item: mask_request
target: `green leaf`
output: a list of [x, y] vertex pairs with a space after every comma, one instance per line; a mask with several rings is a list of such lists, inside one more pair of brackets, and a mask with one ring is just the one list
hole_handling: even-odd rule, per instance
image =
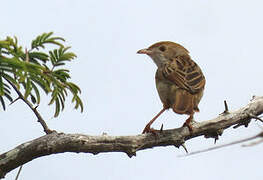
[[9, 93], [7, 94], [11, 94], [10, 87], [6, 84], [4, 82], [3, 86], [4, 84], [4, 92]]
[[53, 104], [57, 97], [58, 92], [57, 88], [53, 90], [51, 97], [52, 97], [49, 103], [49, 105]]
[[56, 62], [57, 61], [55, 56], [54, 53], [55, 52], [49, 51], [49, 54], [52, 65], [54, 66]]
[[0, 73], [0, 96], [3, 96], [4, 94], [4, 84], [2, 79], [2, 75], [1, 74], [3, 73]]
[[6, 110], [5, 102], [4, 101], [2, 96], [0, 96], [0, 101], [4, 111]]
[[27, 99], [31, 92], [32, 88], [32, 86], [31, 81], [28, 77], [25, 85], [25, 91], [24, 98]]
[[[17, 82], [14, 78], [7, 74], [2, 73], [4, 74], [2, 74], [3, 77], [11, 82], [13, 83], [11, 84], [14, 84], [19, 90], [20, 88], [19, 82], [18, 84]], [[9, 89], [11, 88], [7, 85], [9, 88]]]
[[[74, 103], [76, 110], [80, 108], [83, 112], [83, 104], [79, 96], [80, 92], [80, 88], [75, 84], [69, 81], [71, 77], [68, 69], [60, 68], [63, 66], [76, 57], [76, 56], [73, 52], [69, 52], [70, 47], [66, 47], [63, 43], [65, 40], [60, 37], [54, 37], [52, 32], [44, 33], [36, 37], [31, 43], [31, 49], [26, 52], [24, 47], [18, 45], [18, 39], [15, 37], [8, 37], [4, 40], [0, 40], [0, 72], [2, 72], [0, 75], [0, 103], [4, 110], [6, 107], [6, 100], [12, 101], [12, 97], [13, 95], [11, 91], [13, 87], [14, 87], [24, 95], [24, 98], [29, 99], [33, 103], [39, 104], [42, 97], [41, 90], [47, 94], [45, 95], [51, 95], [49, 101], [49, 106], [54, 104], [55, 110], [54, 116], [57, 117], [61, 111], [65, 109], [65, 100], [69, 94], [73, 94], [72, 102]], [[44, 51], [45, 46], [50, 44], [58, 46], [60, 48], [53, 48], [49, 51]], [[20, 88], [22, 84], [24, 88]]]
[[51, 37], [53, 34], [53, 32], [48, 32], [50, 33], [43, 33], [43, 34], [39, 36], [38, 35], [36, 39], [32, 41], [31, 45], [31, 49], [35, 49], [39, 50], [40, 46], [41, 48], [45, 48], [44, 44], [52, 44], [57, 45], [61, 47], [63, 47], [63, 43], [62, 45], [59, 41], [66, 41], [63, 38], [59, 37]]
[[37, 60], [35, 61], [39, 60], [45, 63], [46, 63], [47, 60], [48, 62], [49, 57], [50, 56], [43, 52], [30, 52], [29, 55], [30, 60], [32, 61], [33, 60]]
[[75, 84], [71, 82], [70, 82], [65, 83], [67, 84], [70, 90], [73, 94], [77, 94], [78, 92], [81, 93], [81, 91], [79, 87]]
[[57, 117], [59, 115], [60, 109], [60, 104], [58, 98], [55, 99], [55, 105], [56, 103], [55, 108], [55, 112], [54, 117]]
[[51, 90], [49, 81], [48, 81], [43, 77], [38, 76], [34, 75], [31, 74], [31, 80], [39, 86], [40, 86], [43, 91], [47, 94], [51, 92], [53, 91]]
[[63, 82], [67, 82], [65, 81], [70, 78], [70, 75], [63, 69], [58, 69], [60, 70], [56, 70], [52, 72], [52, 75], [58, 79]]
[[55, 63], [54, 66], [61, 66], [65, 65], [65, 63]]
[[[33, 104], [37, 103], [38, 105], [40, 102], [40, 94], [38, 89], [34, 83], [32, 81], [31, 83], [32, 87], [34, 90], [36, 96], [35, 100], [36, 98], [36, 102]], [[32, 102], [33, 102], [33, 101], [32, 100]]]
[[49, 51], [50, 60], [51, 60], [53, 67], [54, 65], [53, 69], [56, 66], [60, 66], [65, 65], [65, 61], [70, 61], [76, 57], [76, 55], [74, 53], [70, 52], [65, 52], [71, 47], [61, 47], [58, 49], [54, 49], [53, 51]]
[[36, 98], [31, 94], [30, 93], [31, 101], [34, 105], [36, 102]]
[[63, 99], [63, 95], [62, 94], [58, 94], [59, 101], [62, 107], [61, 106], [61, 110], [64, 110], [64, 105], [65, 107], [64, 103], [65, 99]]
[[13, 102], [13, 99], [9, 94], [5, 93], [4, 96], [11, 102]]
[[75, 101], [76, 101], [75, 108], [76, 109], [78, 109], [80, 106], [81, 112], [83, 112], [83, 108], [84, 110], [83, 105], [83, 104], [80, 98], [78, 97], [80, 96], [76, 96]]

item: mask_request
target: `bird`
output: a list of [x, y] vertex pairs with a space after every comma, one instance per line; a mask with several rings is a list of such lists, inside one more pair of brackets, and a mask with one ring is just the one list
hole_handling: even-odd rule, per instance
[[193, 129], [192, 124], [194, 116], [194, 113], [199, 111], [198, 105], [203, 95], [204, 90], [206, 82], [205, 76], [203, 74], [200, 68], [195, 61], [193, 61], [189, 54], [189, 51], [181, 45], [177, 43], [169, 41], [161, 41], [154, 44], [147, 48], [137, 51], [138, 54], [145, 54], [149, 56], [157, 66], [157, 70], [155, 74], [155, 81], [158, 94], [163, 106], [161, 110], [145, 127], [142, 133], [152, 133], [156, 134], [156, 130], [150, 127], [153, 123], [162, 113], [171, 108], [175, 113], [189, 115], [185, 122], [183, 126], [187, 126], [192, 133]]

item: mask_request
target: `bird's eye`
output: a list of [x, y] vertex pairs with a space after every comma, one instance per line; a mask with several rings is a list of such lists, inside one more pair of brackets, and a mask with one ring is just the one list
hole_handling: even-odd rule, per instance
[[159, 49], [160, 51], [164, 52], [166, 49], [166, 47], [164, 46], [160, 46]]

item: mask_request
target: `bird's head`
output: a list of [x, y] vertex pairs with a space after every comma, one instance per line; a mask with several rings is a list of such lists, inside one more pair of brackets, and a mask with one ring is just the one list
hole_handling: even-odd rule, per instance
[[188, 56], [189, 51], [179, 44], [169, 41], [161, 41], [163, 42], [158, 42], [154, 44], [147, 48], [137, 51], [138, 54], [146, 54], [151, 57], [157, 66], [160, 67], [164, 64], [168, 62], [174, 58], [178, 56], [183, 56], [187, 55]]

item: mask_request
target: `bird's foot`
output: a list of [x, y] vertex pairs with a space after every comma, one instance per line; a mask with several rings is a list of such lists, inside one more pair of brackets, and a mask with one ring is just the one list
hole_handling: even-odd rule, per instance
[[192, 132], [193, 132], [193, 128], [192, 124], [191, 124], [187, 122], [186, 121], [183, 125], [183, 127], [188, 127], [189, 131]]
[[193, 120], [193, 116], [191, 115], [185, 122], [183, 125], [184, 128], [185, 126], [188, 127], [188, 128], [191, 134], [193, 132], [193, 128], [192, 124]]
[[144, 129], [142, 133], [143, 134], [150, 133], [156, 136], [157, 136], [157, 132], [159, 131], [150, 127], [150, 124], [147, 124]]
[[191, 134], [193, 131], [192, 121], [193, 122], [194, 122], [193, 119], [193, 114], [190, 114], [189, 118], [186, 120], [183, 126], [184, 128], [186, 125], [186, 128], [187, 126]]

